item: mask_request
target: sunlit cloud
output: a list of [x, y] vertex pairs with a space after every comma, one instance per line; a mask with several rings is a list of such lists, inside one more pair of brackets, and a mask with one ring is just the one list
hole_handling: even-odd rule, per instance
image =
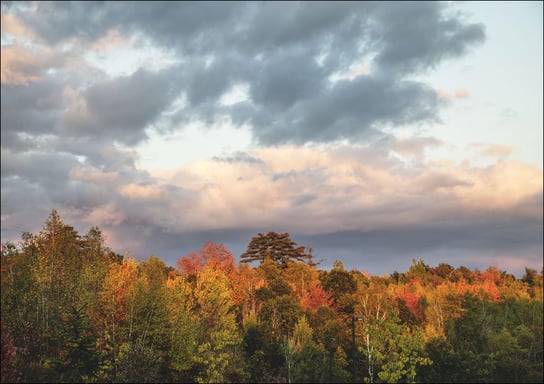
[[123, 49], [121, 48], [131, 47], [134, 42], [135, 38], [134, 36], [129, 37], [123, 36], [121, 32], [117, 29], [110, 29], [104, 36], [92, 44], [90, 48], [94, 50], [98, 53], [103, 55], [108, 53], [114, 50]]
[[39, 80], [43, 72], [49, 68], [57, 66], [61, 64], [62, 59], [53, 52], [45, 49], [34, 49], [26, 47], [20, 44], [14, 44], [6, 47], [2, 47], [1, 74], [1, 84], [21, 85], [25, 86], [32, 82]]
[[[4, 8], [2, 6], [1, 21], [0, 19], [2, 39], [6, 39], [11, 38], [15, 40], [24, 41], [34, 40], [37, 37], [33, 30], [26, 24], [19, 19], [15, 14], [4, 11]], [[4, 45], [4, 40], [1, 44]]]
[[505, 145], [496, 144], [476, 143], [470, 143], [470, 147], [479, 153], [480, 155], [500, 158], [504, 158], [509, 156], [513, 153], [513, 148], [509, 146]]
[[[120, 191], [124, 197], [156, 199], [167, 194], [168, 185], [191, 190], [195, 199], [178, 214], [189, 218], [193, 228], [225, 228], [258, 226], [267, 223], [302, 232], [332, 232], [342, 230], [372, 230], [403, 225], [420, 225], [426, 222], [454, 217], [476, 218], [494, 211], [514, 212], [534, 218], [539, 212], [523, 211], [522, 203], [542, 190], [541, 170], [536, 167], [514, 162], [503, 162], [490, 167], [481, 167], [464, 164], [456, 165], [450, 162], [437, 162], [422, 169], [405, 168], [401, 163], [365, 149], [356, 151], [339, 148], [327, 150], [287, 146], [253, 150], [249, 155], [260, 162], [201, 161], [182, 167], [166, 178], [161, 174], [162, 186], [126, 186]], [[291, 220], [292, 216], [298, 216], [297, 222]]]
[[443, 99], [449, 100], [460, 99], [464, 99], [470, 97], [470, 92], [466, 89], [462, 88], [453, 91], [439, 90], [437, 92], [439, 97]]
[[158, 186], [143, 186], [135, 184], [130, 184], [124, 186], [120, 188], [120, 195], [126, 198], [132, 199], [145, 200], [151, 199], [152, 200], [160, 198], [163, 194]]

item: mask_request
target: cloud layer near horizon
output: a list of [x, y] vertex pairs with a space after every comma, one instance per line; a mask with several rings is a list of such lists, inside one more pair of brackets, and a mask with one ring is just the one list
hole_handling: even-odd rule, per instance
[[[170, 262], [208, 241], [221, 241], [240, 252], [254, 234], [270, 230], [285, 231], [311, 242], [320, 258], [345, 258], [346, 264], [366, 268], [360, 257], [362, 248], [388, 258], [376, 270], [396, 270], [395, 260], [407, 260], [408, 254], [393, 255], [407, 248], [411, 256], [422, 254], [497, 256], [520, 269], [508, 256], [518, 257], [534, 268], [542, 248], [542, 169], [508, 159], [510, 149], [483, 142], [473, 147], [496, 161], [489, 166], [433, 160], [426, 156], [426, 149], [448, 146], [431, 136], [402, 137], [402, 127], [441, 123], [441, 112], [457, 99], [471, 97], [468, 89], [437, 90], [417, 78], [447, 61], [460, 58], [486, 40], [484, 25], [469, 22], [442, 2], [398, 3], [362, 2], [273, 3], [243, 2], [39, 3], [28, 4], [2, 3], [2, 70], [1, 106], [2, 240], [13, 240], [23, 231], [36, 231], [52, 208], [58, 208], [66, 221], [82, 227], [99, 225], [117, 250], [130, 249], [141, 258], [153, 252]], [[168, 169], [148, 169], [141, 165], [138, 148], [152, 136], [181, 132], [197, 122], [213, 141], [214, 127], [225, 125], [250, 131], [254, 148], [186, 164], [174, 164]], [[480, 241], [472, 235], [476, 229], [484, 237]], [[398, 247], [377, 245], [398, 242]]]

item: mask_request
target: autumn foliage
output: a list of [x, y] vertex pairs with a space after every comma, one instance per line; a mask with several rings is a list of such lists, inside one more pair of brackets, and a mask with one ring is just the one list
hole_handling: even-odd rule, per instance
[[495, 267], [482, 271], [443, 264], [433, 267], [414, 259], [408, 271], [380, 277], [345, 268], [338, 259], [328, 271], [314, 262], [310, 247], [300, 246], [286, 233], [259, 234], [251, 239], [237, 266], [235, 256], [222, 244], [207, 242], [200, 249], [180, 257], [173, 268], [156, 256], [143, 260], [120, 256], [107, 247], [99, 229], [95, 227], [83, 236], [64, 223], [54, 210], [38, 234], [25, 233], [19, 244], [2, 244], [1, 284], [2, 346], [1, 382], [377, 382], [543, 382], [543, 274], [529, 268], [521, 279]]

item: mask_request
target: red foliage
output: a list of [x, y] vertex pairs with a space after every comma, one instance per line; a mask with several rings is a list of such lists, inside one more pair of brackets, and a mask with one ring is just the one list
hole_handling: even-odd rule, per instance
[[195, 253], [191, 253], [179, 259], [176, 263], [183, 274], [190, 275], [198, 274], [205, 268], [210, 268], [222, 271], [229, 276], [235, 271], [235, 264], [233, 255], [224, 245], [212, 242], [209, 242], [204, 245], [202, 249]]
[[415, 279], [411, 279], [406, 285], [403, 290], [397, 291], [396, 296], [404, 301], [406, 305], [410, 310], [418, 319], [422, 318], [424, 310], [421, 307], [421, 300], [422, 294], [418, 293], [417, 286], [421, 284]]
[[328, 307], [332, 307], [333, 303], [333, 300], [327, 292], [325, 292], [321, 286], [316, 284], [311, 286], [304, 294], [302, 297], [301, 302], [302, 307], [306, 310], [310, 309], [309, 310], [315, 313], [319, 307], [324, 306]]
[[200, 256], [195, 253], [191, 253], [179, 259], [176, 263], [178, 267], [184, 274], [188, 275], [192, 275], [200, 273], [204, 269], [204, 264], [201, 260]]

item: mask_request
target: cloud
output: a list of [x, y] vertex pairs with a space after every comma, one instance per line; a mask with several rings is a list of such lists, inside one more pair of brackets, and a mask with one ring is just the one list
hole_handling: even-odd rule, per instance
[[163, 195], [158, 187], [154, 186], [145, 186], [134, 184], [124, 185], [121, 189], [120, 187], [120, 192], [121, 196], [131, 199], [152, 200], [158, 199], [164, 196]]
[[468, 90], [464, 89], [458, 89], [452, 92], [449, 92], [445, 90], [439, 90], [437, 91], [439, 98], [447, 100], [461, 99], [470, 97], [470, 93]]
[[35, 61], [38, 55], [18, 45], [15, 46], [7, 47], [2, 50], [1, 77], [1, 83], [5, 84], [28, 85], [29, 82], [38, 80], [39, 76], [35, 73], [40, 70], [41, 68], [49, 66], [44, 63], [41, 65]]
[[94, 226], [106, 227], [113, 226], [117, 226], [122, 223], [125, 218], [124, 214], [120, 211], [116, 209], [114, 205], [110, 203], [106, 204], [95, 207], [83, 219], [83, 221], [90, 224]]
[[471, 143], [470, 146], [472, 148], [480, 154], [480, 155], [485, 156], [503, 158], [507, 157], [512, 154], [513, 150], [510, 146], [496, 144], [476, 143]]
[[157, 73], [150, 73], [142, 69], [130, 76], [122, 77], [97, 83], [78, 95], [72, 91], [70, 95], [71, 105], [62, 122], [62, 132], [70, 136], [81, 137], [108, 137], [121, 143], [133, 145], [147, 138], [145, 131], [149, 124], [153, 123], [167, 106], [173, 95], [170, 85], [172, 80], [164, 71]]
[[[73, 105], [63, 118], [64, 133], [70, 135], [108, 136], [131, 146], [146, 139], [145, 129], [154, 124], [176, 96], [185, 95], [189, 106], [170, 118], [161, 120], [161, 129], [172, 130], [196, 120], [214, 124], [226, 118], [238, 125], [249, 124], [257, 142], [263, 145], [333, 141], [347, 139], [362, 141], [370, 133], [378, 131], [384, 127], [440, 120], [441, 100], [426, 84], [408, 80], [408, 75], [421, 73], [445, 60], [459, 57], [485, 38], [483, 25], [466, 23], [441, 3], [358, 3], [308, 4], [303, 2], [290, 4], [260, 3], [195, 4], [185, 3], [139, 4], [133, 7], [112, 3], [58, 5], [54, 3], [38, 3], [35, 10], [20, 11], [17, 16], [22, 25], [31, 25], [43, 44], [60, 45], [70, 42], [84, 50], [104, 49], [108, 46], [127, 44], [131, 39], [150, 40], [158, 47], [175, 52], [180, 60], [175, 69], [154, 75], [142, 69], [132, 76], [95, 82], [78, 91], [80, 109]], [[247, 85], [247, 100], [233, 105], [223, 105], [220, 98], [237, 84]], [[357, 76], [330, 82], [334, 74], [356, 71]], [[357, 62], [368, 62], [373, 71], [367, 71], [368, 65]]]
[[459, 15], [446, 14], [447, 5], [433, 2], [415, 3], [384, 3], [377, 11], [377, 29], [383, 43], [382, 48], [375, 58], [379, 69], [383, 68], [389, 73], [408, 73], [424, 69], [433, 68], [442, 61], [449, 58], [462, 56], [467, 53], [470, 47], [485, 40], [485, 28], [483, 24], [470, 24], [462, 22]]
[[368, 231], [412, 225], [418, 226], [428, 222], [458, 219], [465, 220], [487, 218], [491, 220], [497, 212], [535, 219], [539, 215], [530, 209], [521, 209], [525, 201], [543, 190], [540, 170], [535, 167], [513, 162], [505, 162], [486, 168], [447, 164], [431, 166], [418, 170], [402, 168], [398, 162], [363, 148], [355, 151], [339, 148], [332, 150], [307, 149], [298, 151], [294, 147], [277, 147], [273, 149], [257, 149], [249, 155], [260, 161], [240, 162], [210, 161], [198, 162], [179, 169], [176, 173], [147, 185], [127, 184], [120, 188], [120, 197], [145, 202], [146, 207], [132, 212], [125, 206], [127, 218], [134, 217], [173, 233], [181, 233], [188, 230], [202, 230], [257, 227], [270, 225], [301, 233], [328, 233], [338, 231]]
[[112, 184], [116, 182], [119, 177], [119, 173], [114, 171], [110, 172], [104, 171], [92, 166], [85, 166], [78, 164], [70, 170], [69, 177], [73, 180], [77, 180], [82, 182], [86, 182], [94, 184]]
[[28, 147], [32, 141], [37, 141], [41, 136], [54, 133], [58, 120], [62, 115], [64, 104], [62, 89], [56, 81], [49, 79], [45, 79], [27, 86], [2, 85], [1, 109], [2, 139], [2, 148], [16, 146]]
[[396, 139], [392, 147], [395, 152], [403, 156], [407, 157], [411, 157], [411, 156], [419, 158], [423, 155], [426, 148], [431, 147], [436, 147], [444, 145], [445, 143], [433, 137], [401, 137]]
[[258, 110], [251, 123], [259, 142], [266, 145], [286, 143], [327, 142], [342, 139], [351, 139], [358, 141], [386, 126], [400, 125], [439, 120], [437, 113], [440, 103], [434, 92], [424, 84], [410, 81], [405, 81], [396, 83], [386, 78], [381, 79], [360, 76], [351, 81], [341, 80], [336, 83], [328, 90], [299, 102], [279, 115], [265, 109]]
[[2, 1], [1, 26], [1, 31], [2, 35], [7, 37], [9, 36], [15, 39], [29, 40], [37, 38], [35, 34], [29, 26], [23, 22], [13, 13], [9, 13], [9, 7], [7, 6], [4, 12], [4, 3], [7, 3]]
[[129, 46], [134, 42], [134, 38], [128, 38], [122, 35], [118, 29], [110, 29], [107, 34], [102, 37], [96, 41], [92, 45], [92, 49], [100, 54], [106, 54], [114, 50]]

